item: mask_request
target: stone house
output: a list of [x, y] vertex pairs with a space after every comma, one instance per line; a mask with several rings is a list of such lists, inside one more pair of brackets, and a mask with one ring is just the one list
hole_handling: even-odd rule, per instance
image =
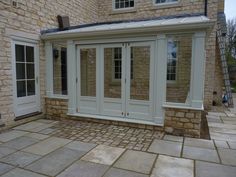
[[[69, 118], [150, 128], [162, 129], [169, 133], [196, 137], [200, 137], [201, 121], [204, 110], [211, 109], [213, 99], [220, 101], [223, 83], [221, 67], [216, 38], [217, 15], [224, 13], [224, 0], [85, 0], [53, 1], [41, 0], [0, 0], [0, 95], [0, 106], [1, 122], [5, 125], [15, 125], [21, 120], [27, 120], [36, 114], [49, 118]], [[68, 16], [70, 21], [70, 27], [62, 29], [58, 27], [57, 15]]]

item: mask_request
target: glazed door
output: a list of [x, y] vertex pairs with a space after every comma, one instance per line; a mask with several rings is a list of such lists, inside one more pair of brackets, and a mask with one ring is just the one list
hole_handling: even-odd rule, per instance
[[101, 48], [102, 54], [101, 52], [102, 60], [101, 72], [102, 78], [102, 86], [101, 90], [102, 100], [102, 114], [105, 115], [111, 116], [124, 117], [125, 115], [125, 96], [126, 98], [125, 89], [125, 55], [126, 53], [125, 48], [123, 44], [110, 44], [108, 45], [103, 45]]
[[138, 43], [130, 43], [127, 45], [126, 76], [126, 116], [127, 118], [143, 120], [152, 120], [152, 102], [153, 84], [154, 62], [154, 42], [140, 42]]
[[16, 117], [17, 117], [29, 114], [40, 111], [39, 99], [39, 95], [38, 72], [38, 46], [30, 43], [14, 42], [13, 41], [12, 51], [13, 59], [14, 85], [14, 112]]

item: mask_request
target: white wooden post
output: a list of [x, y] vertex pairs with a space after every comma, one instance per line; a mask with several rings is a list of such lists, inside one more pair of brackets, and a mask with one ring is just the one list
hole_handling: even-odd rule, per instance
[[67, 58], [68, 66], [67, 64], [68, 78], [68, 112], [69, 114], [73, 114], [76, 113], [76, 98], [77, 100], [76, 91], [76, 81], [77, 77], [76, 70], [76, 46], [72, 40], [68, 40], [67, 43]]
[[166, 100], [166, 83], [167, 63], [167, 39], [165, 35], [158, 35], [157, 38], [156, 47], [155, 60], [155, 78], [154, 94], [155, 98], [155, 119], [156, 117], [155, 123], [162, 124], [164, 123], [164, 110], [162, 106], [163, 104]]
[[45, 50], [46, 66], [46, 94], [49, 98], [50, 97], [53, 95], [53, 50], [52, 43], [50, 42], [46, 42], [45, 45]]
[[191, 87], [190, 91], [191, 99], [191, 106], [195, 108], [203, 109], [204, 86], [205, 64], [205, 39], [206, 33], [204, 32], [196, 32], [193, 37], [192, 42], [192, 55], [191, 74]]

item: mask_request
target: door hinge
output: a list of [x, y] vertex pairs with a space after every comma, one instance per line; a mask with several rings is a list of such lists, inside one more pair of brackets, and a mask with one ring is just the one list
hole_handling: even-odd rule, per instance
[[78, 83], [78, 78], [76, 76], [76, 83]]

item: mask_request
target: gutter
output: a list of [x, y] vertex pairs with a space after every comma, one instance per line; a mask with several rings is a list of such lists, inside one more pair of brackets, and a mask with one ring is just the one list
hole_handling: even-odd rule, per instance
[[207, 18], [208, 12], [208, 0], [205, 0], [205, 9], [204, 14]]

